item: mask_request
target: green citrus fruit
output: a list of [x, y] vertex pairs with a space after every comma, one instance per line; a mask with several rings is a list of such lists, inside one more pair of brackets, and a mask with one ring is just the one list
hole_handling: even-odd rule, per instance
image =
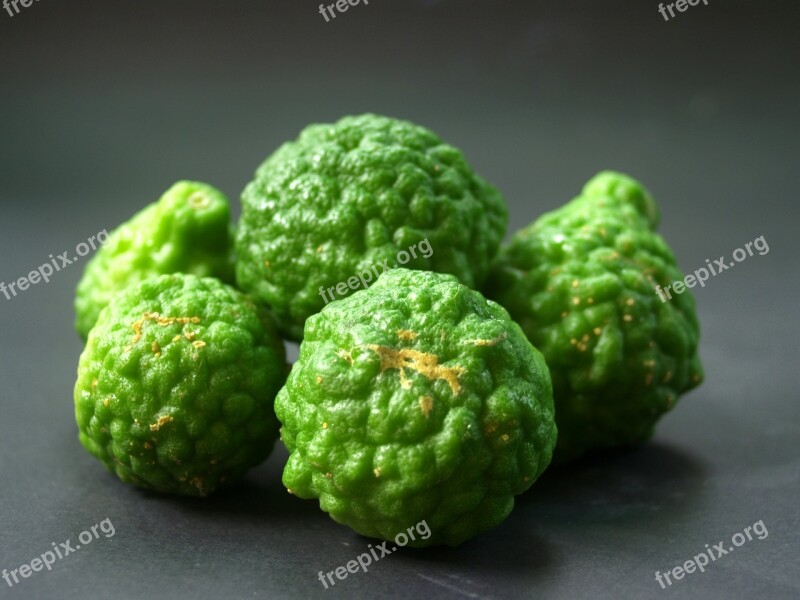
[[123, 481], [157, 491], [204, 497], [222, 485], [233, 482], [249, 468], [261, 462], [269, 454], [279, 431], [273, 408], [274, 397], [285, 379], [284, 349], [269, 315], [245, 296], [215, 279], [176, 274], [149, 279], [119, 292], [101, 313], [80, 359], [75, 390], [76, 415], [81, 443]]
[[579, 196], [558, 210], [546, 214], [520, 232], [501, 250], [486, 288], [489, 295], [505, 306], [532, 342], [543, 353], [551, 371], [559, 432], [556, 459], [570, 459], [594, 448], [634, 444], [650, 438], [659, 417], [674, 406], [679, 396], [698, 385], [704, 376], [698, 355], [699, 327], [693, 298], [688, 291], [663, 303], [654, 288], [683, 278], [670, 248], [654, 230], [658, 222], [657, 204], [638, 182], [620, 173], [602, 172], [588, 182]]
[[88, 264], [78, 286], [75, 304], [77, 330], [84, 339], [95, 323], [102, 309], [118, 291], [147, 278], [163, 274], [182, 272], [218, 278], [228, 283], [234, 283], [233, 231], [228, 200], [221, 192], [204, 183], [181, 181], [170, 188], [159, 201], [148, 206], [110, 234], [107, 240]]
[[272, 307], [284, 336], [300, 340], [305, 320], [328, 303], [369, 285], [384, 271], [398, 267], [452, 273], [470, 287], [481, 285], [505, 232], [507, 212], [500, 193], [472, 171], [461, 152], [440, 140], [435, 134], [412, 123], [374, 115], [343, 118], [335, 124], [313, 125], [305, 129], [296, 141], [285, 144], [263, 163], [242, 195], [243, 212], [237, 235], [237, 281], [240, 287]]
[[543, 359], [502, 307], [456, 281], [454, 276], [398, 268], [383, 275], [372, 287], [330, 304], [307, 321], [299, 357], [276, 401], [276, 412], [282, 424], [281, 436], [291, 454], [282, 478], [289, 491], [302, 498], [318, 498], [322, 509], [360, 534], [389, 540], [424, 520], [432, 533], [429, 538], [412, 540], [409, 545], [458, 544], [504, 521], [514, 506], [514, 496], [528, 489], [549, 463], [556, 437], [550, 377]]

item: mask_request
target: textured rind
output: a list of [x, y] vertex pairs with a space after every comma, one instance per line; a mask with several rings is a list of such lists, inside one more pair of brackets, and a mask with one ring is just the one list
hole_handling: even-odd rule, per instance
[[157, 491], [202, 497], [240, 477], [247, 469], [263, 461], [271, 451], [279, 431], [273, 408], [274, 397], [286, 378], [284, 348], [269, 314], [242, 294], [214, 279], [174, 274], [147, 280], [120, 292], [102, 312], [80, 359], [74, 395], [80, 442], [123, 481]]
[[486, 288], [488, 295], [506, 307], [531, 341], [544, 355], [551, 372], [559, 433], [556, 461], [572, 459], [591, 449], [639, 443], [649, 438], [659, 417], [673, 407], [679, 395], [699, 385], [704, 376], [698, 355], [699, 329], [694, 300], [688, 290], [663, 304], [653, 288], [684, 278], [663, 238], [653, 231], [659, 220], [655, 202], [637, 181], [616, 172], [602, 172], [587, 183], [581, 195], [559, 209], [546, 214], [518, 233], [501, 249]]
[[428, 259], [419, 251], [404, 267], [455, 274], [466, 286], [477, 287], [483, 282], [505, 232], [508, 211], [499, 192], [471, 170], [460, 151], [444, 143], [429, 130], [404, 121], [369, 114], [344, 118], [336, 123], [306, 127], [297, 140], [283, 145], [258, 168], [255, 178], [242, 194], [243, 211], [237, 235], [237, 281], [240, 287], [268, 304], [279, 318], [279, 326], [286, 337], [301, 340], [305, 318], [321, 310], [325, 303], [319, 292], [382, 263], [396, 266], [398, 253], [427, 238], [433, 250]]
[[215, 277], [227, 283], [234, 283], [234, 235], [228, 199], [218, 190], [201, 182], [180, 181], [172, 186], [157, 202], [147, 206], [128, 221], [110, 233], [108, 239], [87, 265], [77, 288], [75, 304], [77, 332], [85, 339], [102, 309], [118, 291], [145, 279], [159, 275], [180, 272], [189, 273], [202, 277]]
[[458, 544], [504, 521], [514, 505], [513, 497], [529, 488], [550, 462], [556, 436], [550, 377], [543, 359], [502, 307], [459, 283], [453, 276], [401, 269], [382, 275], [375, 286], [330, 304], [307, 321], [299, 358], [275, 402], [282, 438], [291, 454], [282, 479], [292, 493], [303, 498], [319, 498], [321, 509], [363, 535], [390, 540], [425, 519], [432, 534], [426, 541], [418, 537], [408, 545]]

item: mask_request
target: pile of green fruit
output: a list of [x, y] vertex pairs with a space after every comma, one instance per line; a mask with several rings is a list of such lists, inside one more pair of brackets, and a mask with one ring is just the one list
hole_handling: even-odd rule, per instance
[[[500, 192], [472, 171], [461, 152], [421, 126], [385, 117], [365, 115], [306, 128], [295, 141], [284, 144], [260, 166], [242, 194], [243, 216], [234, 228], [226, 196], [206, 183], [180, 182], [114, 232], [88, 265], [76, 293], [76, 329], [87, 342], [78, 367], [75, 400], [80, 442], [123, 481], [156, 491], [203, 497], [234, 481], [268, 456], [279, 434], [290, 453], [282, 479], [290, 492], [302, 498], [316, 498], [332, 518], [367, 536], [388, 539], [425, 520], [433, 534], [410, 545], [458, 544], [502, 522], [512, 510], [515, 496], [527, 490], [555, 458], [566, 461], [596, 449], [635, 444], [651, 437], [656, 421], [703, 378], [697, 353], [699, 333], [693, 298], [687, 293], [661, 303], [653, 288], [681, 278], [672, 251], [655, 231], [659, 210], [648, 192], [632, 178], [608, 171], [595, 176], [572, 201], [520, 230], [501, 248], [508, 214]], [[299, 358], [287, 375], [283, 339], [300, 341]]]

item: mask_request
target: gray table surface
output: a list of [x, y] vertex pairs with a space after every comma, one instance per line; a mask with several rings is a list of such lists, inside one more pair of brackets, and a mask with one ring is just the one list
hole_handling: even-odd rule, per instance
[[[108, 518], [115, 530], [13, 586], [0, 580], [2, 598], [661, 598], [799, 598], [800, 401], [796, 380], [798, 351], [797, 202], [800, 49], [796, 34], [798, 5], [791, 2], [702, 2], [666, 23], [653, 2], [369, 1], [326, 23], [314, 2], [101, 2], [40, 0], [11, 17], [0, 11], [0, 282], [14, 280], [104, 228], [113, 228], [181, 177], [214, 182], [235, 200], [258, 162], [308, 123], [371, 110], [421, 122], [463, 149], [475, 168], [502, 189], [509, 202], [512, 231], [573, 196], [588, 177], [604, 167], [627, 171], [645, 182], [662, 205], [662, 232], [688, 272], [763, 235], [771, 250], [749, 258], [694, 291], [700, 315], [706, 382], [660, 422], [654, 441], [636, 450], [602, 455], [547, 472], [519, 502], [504, 525], [455, 549], [399, 550], [326, 591], [316, 577], [364, 553], [370, 541], [331, 521], [313, 502], [292, 498], [280, 485], [283, 447], [235, 488], [203, 501], [163, 497], [127, 487], [105, 471], [78, 443], [71, 396], [81, 344], [72, 329], [72, 297], [86, 258], [0, 306], [0, 569], [12, 570]], [[674, 567], [761, 520], [767, 532], [663, 590], [653, 576]]]

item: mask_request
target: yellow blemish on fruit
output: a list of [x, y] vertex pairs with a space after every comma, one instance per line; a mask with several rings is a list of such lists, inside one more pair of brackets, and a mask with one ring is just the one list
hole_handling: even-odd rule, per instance
[[433, 398], [426, 395], [419, 398], [419, 404], [423, 413], [427, 418], [433, 407]]
[[171, 339], [172, 343], [176, 343], [176, 342], [180, 341], [180, 340], [182, 336], [179, 334], [175, 336]]
[[103, 404], [106, 408], [110, 406], [110, 400], [107, 398], [103, 400]]
[[318, 253], [322, 253], [324, 250], [324, 249], [323, 245], [319, 245], [316, 249], [317, 254]]
[[568, 311], [567, 313], [566, 311], [561, 313], [561, 317], [564, 318], [568, 316]]
[[316, 382], [317, 384], [321, 384], [323, 382], [323, 378], [320, 376], [316, 376]]
[[509, 436], [508, 434], [504, 434], [501, 436], [501, 440], [504, 442], [508, 442], [509, 438]]
[[145, 443], [143, 445], [145, 449], [151, 449], [154, 447], [148, 442], [143, 442]]
[[323, 422], [322, 427], [324, 429], [328, 429], [329, 426], [327, 422]]
[[573, 280], [571, 284], [573, 288], [575, 288], [579, 287], [579, 281], [577, 280]]
[[191, 341], [196, 337], [197, 333], [198, 332], [188, 331], [184, 333], [184, 336], [187, 341]]
[[507, 333], [502, 333], [502, 334], [490, 340], [483, 339], [467, 340], [466, 339], [466, 343], [472, 344], [476, 346], [494, 346], [507, 338]]
[[195, 210], [201, 210], [207, 208], [211, 205], [211, 199], [206, 195], [202, 192], [198, 191], [192, 194], [188, 199], [187, 202], [190, 207]]
[[654, 359], [649, 359], [644, 361], [643, 360], [643, 365], [650, 368], [654, 367], [656, 363]]
[[264, 263], [266, 268], [271, 268], [271, 262], [269, 260], [265, 260]]
[[91, 383], [91, 387], [93, 388], [97, 387], [98, 383], [99, 383], [97, 378], [93, 378], [92, 382]]
[[381, 469], [379, 468], [375, 468], [373, 471], [374, 476], [378, 479], [381, 475]]
[[410, 330], [399, 329], [396, 333], [400, 340], [408, 340], [410, 341], [415, 339], [419, 335], [415, 332]]
[[466, 371], [460, 367], [447, 367], [440, 365], [436, 355], [411, 349], [398, 349], [371, 344], [366, 347], [376, 353], [381, 358], [381, 371], [400, 369], [401, 387], [409, 390], [412, 382], [406, 378], [405, 370], [410, 369], [431, 380], [442, 379], [447, 382], [454, 394], [459, 394], [462, 388], [457, 378]]
[[157, 312], [151, 313], [146, 311], [140, 319], [133, 323], [132, 326], [134, 333], [132, 344], [136, 344], [140, 341], [142, 334], [142, 328], [145, 322], [149, 321], [153, 321], [162, 326], [167, 326], [176, 323], [183, 324], [194, 323], [196, 324], [201, 322], [200, 317], [166, 317], [162, 316]]
[[151, 350], [155, 355], [157, 357], [161, 355], [159, 344], [155, 341], [154, 341], [151, 346]]
[[626, 303], [628, 306], [632, 306], [635, 304], [635, 300], [632, 298], [628, 298], [630, 299], [627, 299]]
[[350, 351], [344, 350], [345, 349], [341, 349], [335, 354], [341, 358], [345, 360], [351, 365], [353, 364], [353, 359]]
[[593, 332], [594, 334], [599, 336], [600, 335], [602, 331], [600, 327], [595, 327], [593, 330]]
[[594, 303], [594, 299], [591, 297], [587, 299], [587, 303], [589, 304], [593, 304]]
[[627, 314], [623, 316], [623, 320], [627, 322], [631, 322], [633, 319], [633, 317], [631, 315]]
[[328, 472], [326, 474], [325, 472], [325, 477], [329, 479], [333, 478], [332, 477], [332, 473]]
[[206, 342], [199, 340], [195, 341], [194, 341], [192, 345], [196, 348], [198, 349], [202, 348], [206, 346]]
[[292, 495], [294, 495], [294, 491], [290, 488], [287, 488], [287, 492]]
[[165, 424], [173, 422], [174, 418], [170, 415], [166, 415], [159, 418], [156, 423], [150, 424], [150, 431], [157, 431]]
[[573, 297], [572, 299], [572, 303], [575, 305], [577, 305], [580, 303], [580, 299], [577, 297]]

